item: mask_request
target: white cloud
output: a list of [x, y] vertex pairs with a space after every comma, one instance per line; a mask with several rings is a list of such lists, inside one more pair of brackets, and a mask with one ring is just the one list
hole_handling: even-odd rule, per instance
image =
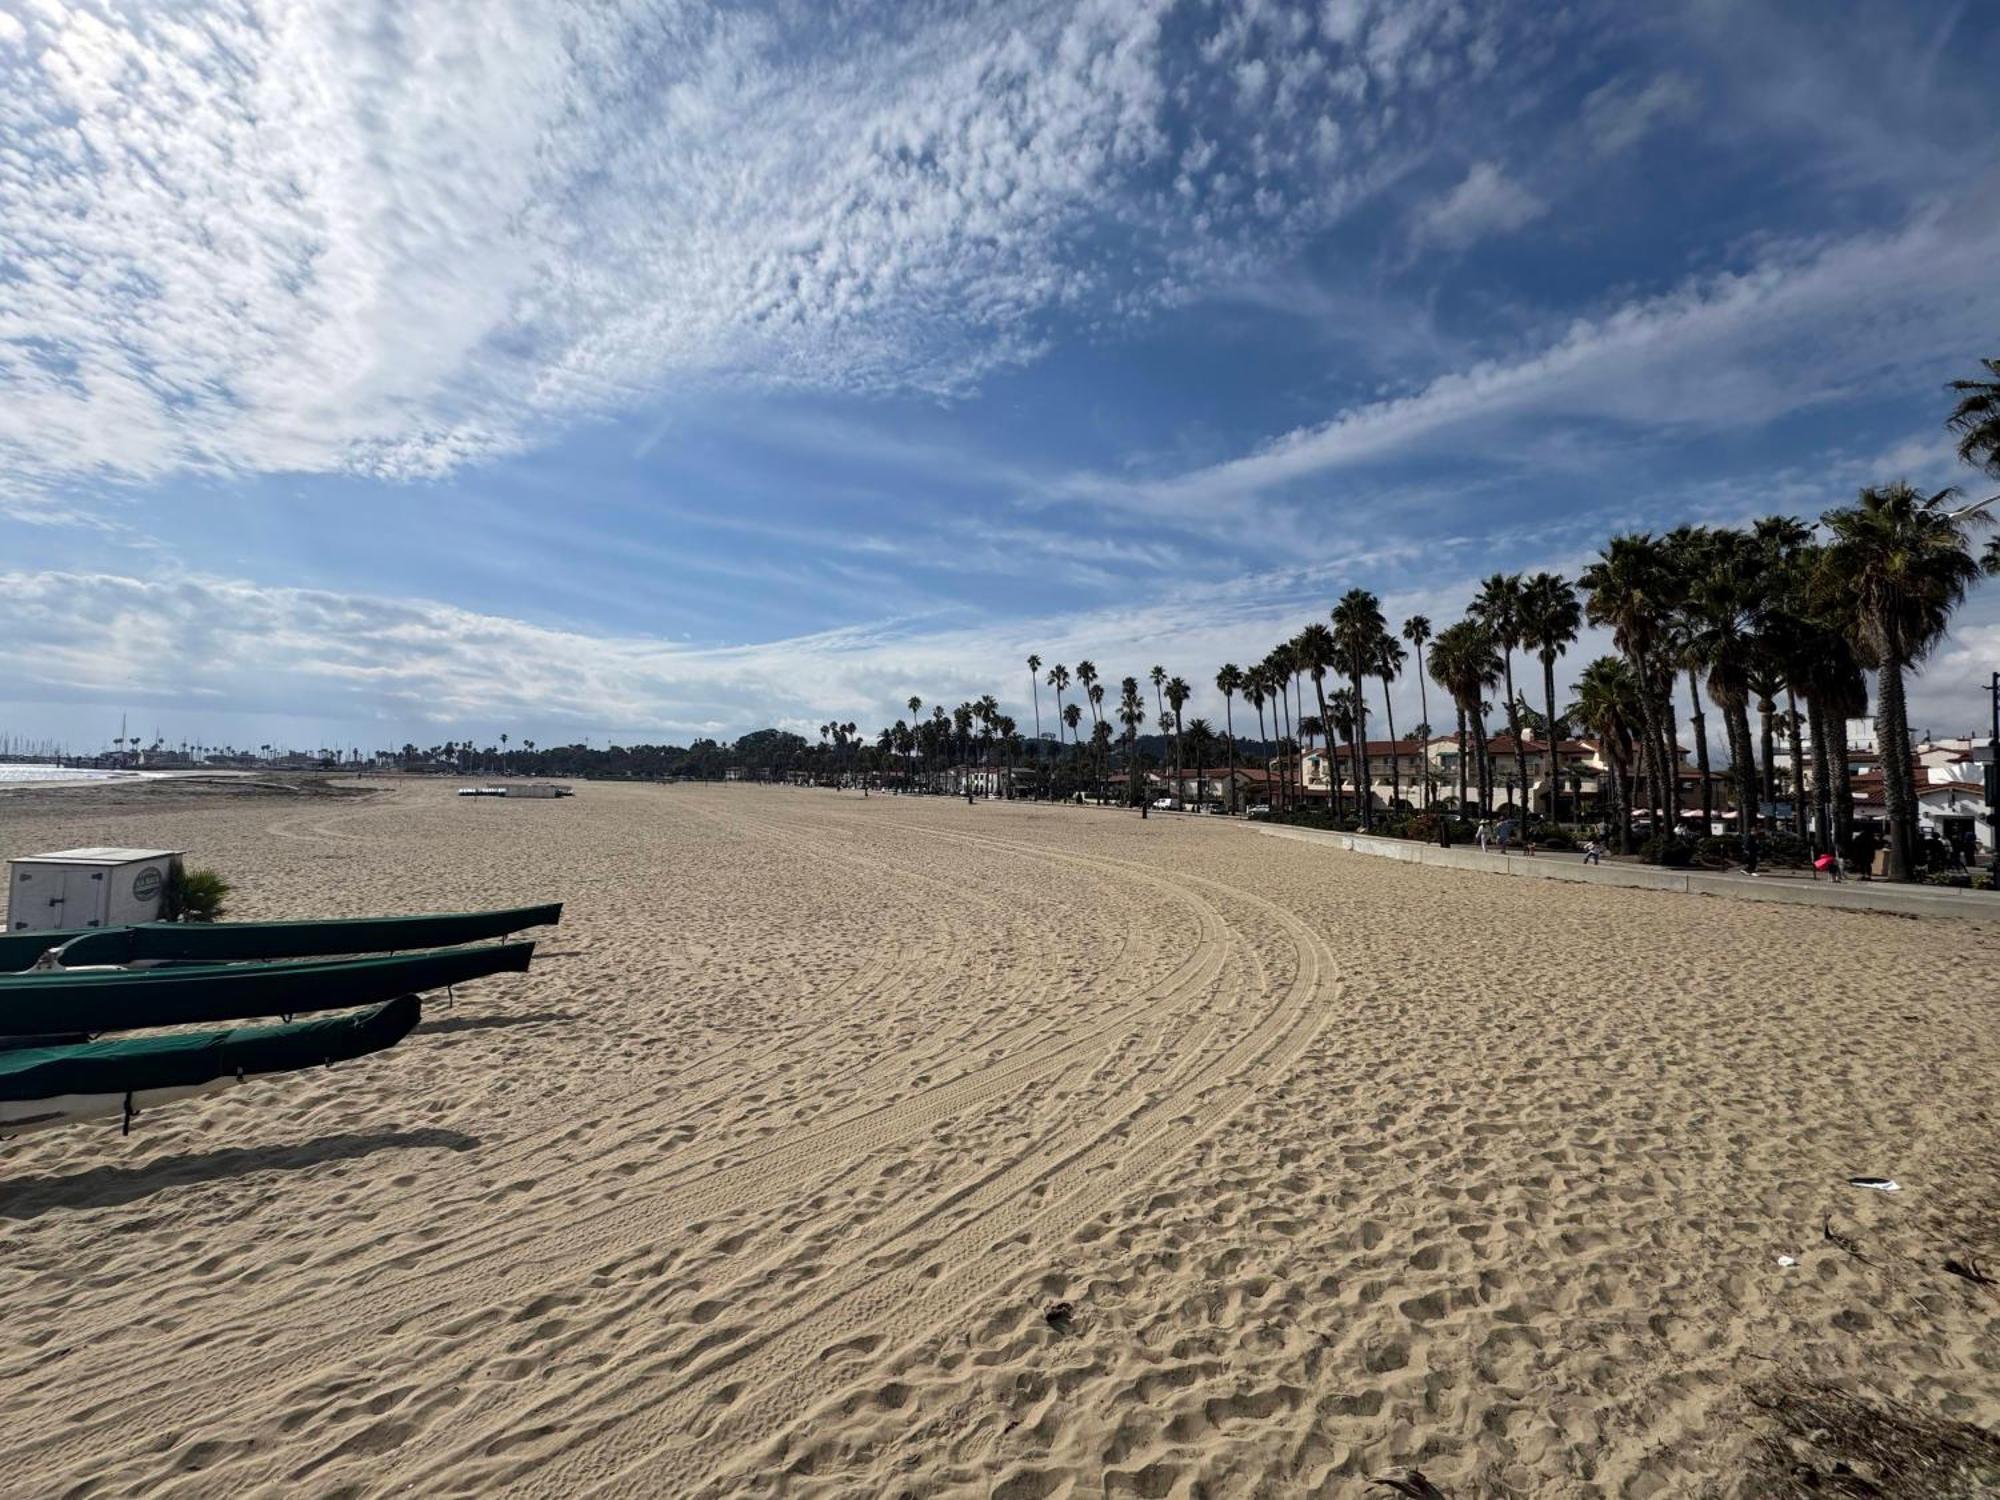
[[1678, 73], [1669, 72], [1650, 79], [1640, 86], [1630, 79], [1617, 79], [1591, 92], [1583, 102], [1582, 128], [1592, 153], [1610, 157], [1629, 149], [1660, 125], [1691, 114], [1700, 96], [1692, 82]]
[[[1967, 332], [2000, 324], [2000, 286], [1990, 273], [2000, 249], [2000, 215], [1978, 202], [1965, 211], [1927, 215], [1896, 234], [1863, 236], [1824, 247], [1781, 248], [1748, 270], [1694, 280], [1668, 293], [1623, 304], [1596, 319], [1579, 319], [1529, 355], [1486, 361], [1438, 376], [1412, 393], [1352, 406], [1324, 423], [1292, 431], [1245, 456], [1149, 483], [1086, 473], [1056, 486], [1060, 496], [1129, 508], [1163, 508], [1181, 513], [1239, 502], [1330, 472], [1438, 451], [1445, 437], [1527, 421], [1547, 425], [1609, 422], [1652, 433], [1754, 426], [1807, 407], [1874, 391], [1933, 387], [1974, 355]], [[1470, 448], [1487, 464], [1509, 456], [1507, 441]]]
[[891, 21], [870, 8], [799, 7], [752, 15], [694, 0], [498, 0], [472, 8], [399, 1], [221, 0], [186, 8], [113, 0], [49, 0], [12, 18], [0, 47], [0, 472], [21, 496], [91, 479], [146, 482], [174, 472], [349, 471], [418, 478], [534, 444], [567, 421], [701, 383], [960, 394], [993, 369], [1038, 357], [1048, 316], [1105, 304], [1122, 318], [1186, 296], [1340, 215], [1370, 179], [1343, 158], [1381, 150], [1390, 126], [1350, 85], [1399, 90], [1399, 117], [1414, 133], [1469, 67], [1469, 25], [1450, 6], [1383, 20], [1341, 62], [1302, 44], [1309, 8], [1271, 2], [1228, 22], [1204, 49], [1170, 48], [1162, 30], [1170, 0], [1015, 1], [975, 12], [922, 5]]
[[1546, 213], [1547, 203], [1510, 178], [1493, 162], [1477, 162], [1449, 193], [1425, 206], [1415, 217], [1412, 234], [1417, 243], [1461, 251], [1482, 238], [1511, 233]]

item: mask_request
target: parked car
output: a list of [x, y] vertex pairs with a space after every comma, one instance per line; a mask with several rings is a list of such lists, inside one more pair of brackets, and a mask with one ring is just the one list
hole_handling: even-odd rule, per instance
[[1261, 802], [1249, 805], [1245, 810], [1246, 815], [1254, 817], [1261, 816], [1269, 816], [1273, 810], [1268, 802]]
[[1154, 810], [1182, 810], [1182, 805], [1178, 799], [1171, 796], [1162, 796], [1153, 800], [1151, 805]]

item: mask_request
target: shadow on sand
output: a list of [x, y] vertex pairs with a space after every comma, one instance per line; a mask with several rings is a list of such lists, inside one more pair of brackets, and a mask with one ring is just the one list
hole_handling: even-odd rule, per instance
[[551, 1023], [568, 1023], [579, 1019], [575, 1014], [557, 1011], [544, 1011], [519, 1015], [455, 1016], [448, 1013], [439, 1019], [423, 1021], [416, 1029], [418, 1034], [433, 1035]]
[[393, 1149], [445, 1149], [464, 1152], [480, 1145], [478, 1138], [442, 1128], [333, 1135], [288, 1147], [232, 1147], [190, 1155], [164, 1158], [137, 1166], [102, 1165], [66, 1176], [30, 1178], [17, 1184], [0, 1183], [0, 1219], [28, 1219], [52, 1210], [111, 1207], [129, 1203], [159, 1191], [268, 1171], [295, 1171]]

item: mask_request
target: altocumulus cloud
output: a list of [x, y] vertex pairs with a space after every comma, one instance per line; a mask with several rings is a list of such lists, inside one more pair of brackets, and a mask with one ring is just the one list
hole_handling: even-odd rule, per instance
[[1530, 17], [1485, 21], [1454, 5], [1264, 3], [1227, 16], [1153, 0], [905, 6], [719, 7], [702, 0], [496, 0], [473, 7], [396, 1], [231, 0], [172, 8], [115, 0], [37, 0], [0, 26], [0, 467], [17, 505], [82, 479], [145, 483], [174, 473], [347, 472], [418, 478], [522, 449], [567, 422], [695, 381], [952, 395], [1047, 346], [1049, 314], [1091, 305], [1144, 313], [1338, 217], [1390, 159], [1487, 77]]

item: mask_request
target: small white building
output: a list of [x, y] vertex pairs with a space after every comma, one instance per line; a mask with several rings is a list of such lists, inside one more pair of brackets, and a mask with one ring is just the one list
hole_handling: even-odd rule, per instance
[[8, 861], [8, 931], [41, 931], [124, 925], [159, 920], [184, 852], [89, 846]]

